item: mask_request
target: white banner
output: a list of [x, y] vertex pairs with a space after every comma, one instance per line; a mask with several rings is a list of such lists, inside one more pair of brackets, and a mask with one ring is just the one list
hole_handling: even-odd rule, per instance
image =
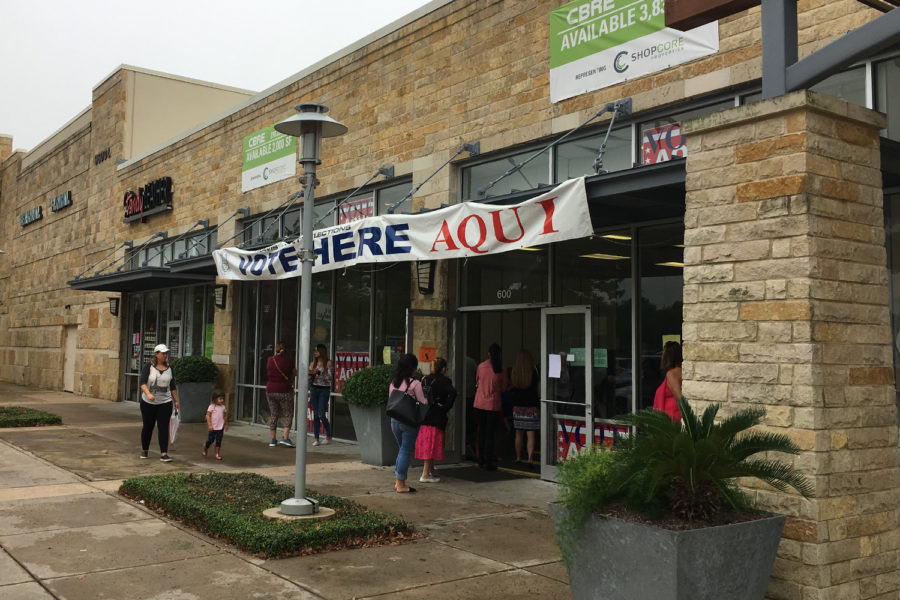
[[[567, 181], [548, 192], [519, 204], [505, 206], [467, 202], [419, 215], [382, 215], [318, 230], [313, 233], [313, 247], [316, 254], [313, 272], [321, 272], [359, 264], [459, 258], [479, 256], [589, 236], [593, 234], [583, 177]], [[280, 279], [300, 276], [301, 239], [290, 242], [280, 242], [259, 250], [221, 249], [213, 252], [219, 278], [250, 281]]]

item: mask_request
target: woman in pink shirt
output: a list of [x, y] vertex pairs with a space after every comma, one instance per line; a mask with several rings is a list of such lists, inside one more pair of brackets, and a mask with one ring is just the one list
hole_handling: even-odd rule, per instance
[[508, 375], [502, 364], [502, 352], [500, 346], [496, 343], [492, 343], [488, 349], [489, 359], [478, 365], [476, 372], [476, 391], [474, 403], [474, 409], [476, 421], [478, 428], [478, 461], [479, 467], [489, 470], [497, 470], [493, 450], [495, 434], [502, 415], [502, 393], [508, 389]]
[[667, 413], [674, 423], [679, 423], [682, 418], [678, 404], [682, 397], [681, 387], [682, 383], [682, 352], [681, 345], [674, 341], [668, 341], [665, 345], [661, 360], [661, 371], [665, 373], [665, 377], [655, 394], [653, 408]]
[[[418, 434], [418, 427], [409, 425], [391, 417], [391, 427], [397, 441], [399, 448], [395, 469], [395, 491], [399, 493], [415, 493], [416, 489], [407, 485], [408, 468], [414, 451]], [[420, 382], [412, 377], [418, 365], [418, 359], [412, 354], [404, 354], [399, 360], [388, 391], [389, 396], [394, 389], [406, 391], [420, 403], [428, 404]]]

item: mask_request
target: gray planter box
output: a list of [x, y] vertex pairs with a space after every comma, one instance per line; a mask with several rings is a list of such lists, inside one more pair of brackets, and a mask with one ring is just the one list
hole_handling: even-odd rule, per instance
[[192, 423], [205, 422], [207, 409], [210, 403], [212, 393], [215, 388], [215, 382], [196, 382], [177, 384], [177, 390], [180, 407], [180, 421], [187, 423]]
[[[760, 600], [764, 598], [785, 520], [784, 515], [775, 515], [755, 521], [686, 531], [672, 531], [610, 517], [592, 515], [587, 522], [575, 550], [569, 576], [574, 599], [632, 600], [636, 599], [673, 600]], [[550, 509], [554, 522], [558, 523], [566, 514], [565, 506], [551, 502]]]
[[394, 465], [399, 448], [390, 426], [390, 418], [386, 415], [384, 406], [370, 407], [365, 407], [349, 404], [352, 422], [355, 430], [362, 461], [365, 464], [384, 466]]

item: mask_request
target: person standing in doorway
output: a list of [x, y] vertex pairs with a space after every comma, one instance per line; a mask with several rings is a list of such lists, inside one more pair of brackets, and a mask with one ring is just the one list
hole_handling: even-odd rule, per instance
[[164, 344], [159, 344], [154, 349], [154, 355], [142, 369], [139, 379], [139, 386], [141, 393], [140, 407], [143, 424], [141, 434], [142, 451], [139, 458], [146, 460], [149, 456], [149, 448], [154, 426], [158, 428], [158, 439], [161, 462], [169, 462], [173, 459], [168, 456], [169, 424], [173, 408], [177, 411], [179, 407], [178, 395], [172, 370], [168, 363], [169, 348]]
[[527, 350], [523, 349], [519, 352], [511, 373], [511, 382], [513, 397], [513, 426], [515, 430], [515, 451], [517, 464], [522, 464], [522, 455], [523, 445], [527, 437], [527, 465], [530, 469], [534, 466], [533, 459], [536, 442], [537, 432], [540, 427], [540, 415], [538, 387], [539, 377], [532, 355]]
[[682, 383], [682, 352], [681, 345], [674, 341], [669, 341], [665, 343], [661, 361], [660, 369], [665, 374], [664, 379], [658, 388], [655, 394], [653, 408], [667, 413], [675, 424], [681, 421], [681, 414], [677, 403], [682, 397], [681, 387]]
[[[294, 380], [297, 373], [296, 367], [293, 361], [285, 355], [285, 345], [282, 341], [275, 345], [275, 354], [267, 360], [267, 372], [266, 395], [270, 413], [269, 427], [271, 435], [269, 446], [274, 447], [280, 444], [292, 448], [296, 445], [290, 440], [290, 429], [292, 424], [294, 411]], [[279, 421], [283, 422], [283, 436], [281, 440], [275, 439]]]
[[474, 408], [478, 430], [478, 461], [479, 467], [489, 470], [496, 470], [496, 461], [494, 455], [494, 449], [496, 430], [502, 416], [502, 393], [508, 389], [508, 378], [506, 370], [502, 367], [502, 352], [500, 346], [496, 343], [492, 343], [488, 349], [489, 358], [477, 366], [476, 383], [477, 387], [474, 402]]
[[[310, 379], [310, 399], [314, 414], [313, 430], [315, 439], [312, 445], [317, 446], [326, 444], [332, 441], [332, 434], [328, 416], [329, 401], [334, 377], [334, 366], [328, 357], [327, 348], [324, 344], [319, 344], [314, 347], [313, 360], [309, 367], [308, 372]], [[320, 441], [320, 423], [326, 439]]]
[[[419, 430], [418, 426], [409, 425], [391, 417], [391, 427], [399, 447], [395, 469], [395, 483], [394, 488], [397, 493], [411, 493], [417, 490], [407, 484], [408, 469], [414, 451]], [[422, 404], [427, 404], [421, 382], [412, 377], [418, 365], [418, 359], [412, 354], [404, 354], [399, 359], [388, 390], [388, 395], [397, 389], [405, 392]]]

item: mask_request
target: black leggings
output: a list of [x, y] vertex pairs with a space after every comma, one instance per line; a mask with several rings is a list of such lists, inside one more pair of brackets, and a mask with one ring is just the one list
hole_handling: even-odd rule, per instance
[[161, 454], [166, 454], [168, 449], [169, 435], [169, 422], [173, 408], [173, 402], [167, 402], [163, 404], [150, 404], [142, 400], [139, 401], [143, 424], [141, 435], [142, 450], [148, 450], [152, 436], [154, 425], [158, 427], [158, 437], [159, 447]]
[[214, 442], [216, 449], [220, 448], [222, 443], [223, 437], [223, 430], [212, 430], [208, 432], [208, 438], [204, 445], [207, 450]]
[[501, 417], [501, 412], [475, 409], [476, 423], [478, 427], [478, 461], [479, 465], [495, 465], [495, 460], [493, 450], [494, 449], [496, 430]]

